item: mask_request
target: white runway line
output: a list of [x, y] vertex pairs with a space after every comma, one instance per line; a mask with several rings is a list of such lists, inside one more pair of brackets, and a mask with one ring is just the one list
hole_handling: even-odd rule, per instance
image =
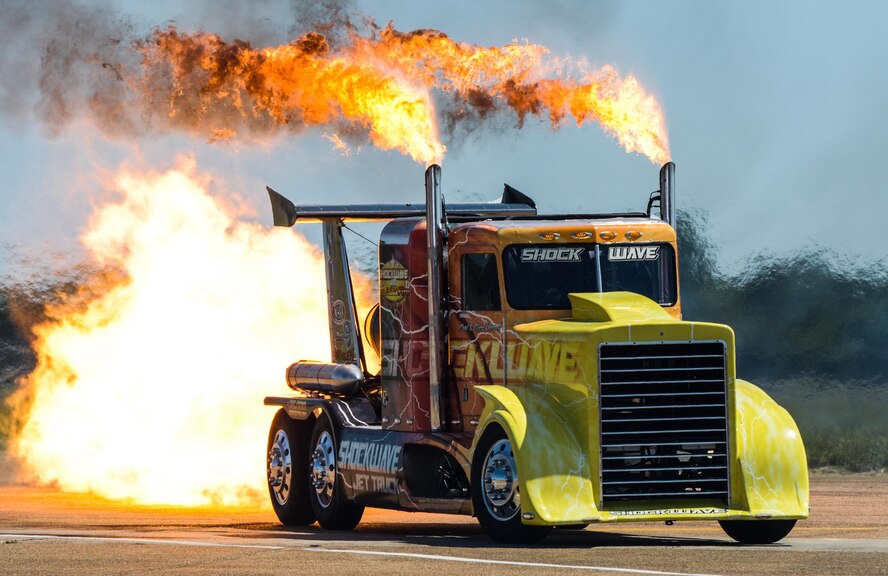
[[440, 561], [539, 568], [577, 570], [660, 576], [717, 576], [715, 575], [613, 567], [514, 561], [416, 553], [375, 551], [348, 549], [332, 549], [313, 547], [298, 548], [290, 546], [247, 544], [233, 544], [186, 540], [176, 540], [116, 537], [21, 534], [0, 534], [0, 541], [30, 539], [37, 540], [86, 541], [118, 543], [167, 545], [276, 550], [295, 549], [307, 552], [380, 556], [410, 558]]
[[375, 551], [368, 551], [348, 549], [337, 549], [307, 548], [303, 550], [314, 552], [387, 556], [458, 562], [484, 564], [547, 568], [553, 568], [607, 572], [616, 572], [632, 574], [640, 574], [662, 576], [717, 576], [717, 575], [659, 571], [654, 570], [578, 565], [570, 565], [551, 563], [525, 562], [440, 555]]
[[219, 543], [183, 540], [152, 539], [119, 537], [79, 536], [51, 535], [21, 534], [0, 534], [0, 540], [4, 541], [28, 539], [43, 540], [82, 541], [115, 542], [120, 543], [143, 544], [175, 545], [182, 546], [236, 548], [278, 550], [286, 548], [285, 546], [234, 544]]

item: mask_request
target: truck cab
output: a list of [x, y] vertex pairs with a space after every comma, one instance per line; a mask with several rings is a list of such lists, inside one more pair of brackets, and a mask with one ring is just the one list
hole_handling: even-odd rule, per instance
[[569, 294], [628, 291], [645, 296], [661, 305], [666, 312], [677, 319], [681, 318], [678, 290], [675, 233], [668, 224], [644, 216], [629, 217], [576, 220], [516, 220], [457, 225], [452, 230], [448, 272], [450, 301], [449, 334], [450, 360], [461, 400], [459, 419], [472, 430], [472, 421], [477, 422], [483, 403], [474, 391], [476, 385], [516, 383], [525, 372], [530, 358], [515, 327], [540, 320], [571, 318]]

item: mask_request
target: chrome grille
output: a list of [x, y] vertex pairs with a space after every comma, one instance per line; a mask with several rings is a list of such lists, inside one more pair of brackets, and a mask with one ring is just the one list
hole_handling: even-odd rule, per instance
[[659, 498], [673, 498], [728, 501], [728, 464], [726, 350], [723, 342], [680, 342], [676, 343], [636, 343], [602, 344], [599, 349], [601, 461], [603, 504]]

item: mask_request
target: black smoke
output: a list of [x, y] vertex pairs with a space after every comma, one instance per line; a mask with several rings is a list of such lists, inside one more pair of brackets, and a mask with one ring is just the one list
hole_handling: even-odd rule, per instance
[[[0, 33], [5, 47], [0, 53], [0, 122], [17, 128], [37, 120], [49, 136], [56, 136], [80, 120], [85, 120], [111, 138], [128, 139], [148, 134], [160, 134], [190, 130], [189, 119], [182, 120], [171, 113], [171, 71], [167, 68], [146, 65], [144, 48], [156, 43], [162, 31], [175, 34], [177, 30], [174, 20], [161, 23], [146, 22], [119, 10], [108, 0], [48, 0], [37, 2], [26, 0], [0, 0]], [[327, 35], [327, 43], [334, 47], [356, 28], [351, 18], [359, 18], [350, 0], [335, 0], [244, 3], [225, 0], [219, 2], [201, 2], [188, 7], [191, 16], [208, 25], [218, 26], [213, 31], [231, 38], [233, 46], [249, 48], [251, 43], [276, 42], [285, 44], [309, 32], [319, 31]], [[255, 13], [246, 14], [245, 4], [253, 6]], [[301, 123], [294, 123], [291, 129], [300, 130]]]
[[738, 375], [745, 378], [786, 379], [800, 376], [865, 381], [881, 384], [888, 370], [888, 297], [888, 269], [883, 262], [851, 259], [828, 248], [816, 248], [782, 256], [753, 254], [737, 270], [727, 271], [720, 269], [705, 213], [697, 212], [681, 213], [678, 229], [683, 312], [686, 319], [718, 322], [730, 325], [736, 333]]
[[[429, 81], [444, 142], [452, 148], [473, 134], [521, 129], [530, 120], [549, 123], [556, 130], [572, 115], [578, 123], [599, 118], [590, 110], [575, 111], [552, 93], [613, 91], [620, 80], [615, 70], [597, 72], [590, 81], [583, 64], [552, 71], [549, 78], [535, 79], [534, 66], [528, 63], [498, 77], [475, 77], [473, 87], [463, 88], [461, 79], [451, 77], [446, 58], [438, 62], [429, 46], [441, 40], [468, 62], [483, 47], [456, 41], [439, 30], [423, 29], [401, 32], [391, 23], [382, 27], [347, 0], [239, 1], [199, 2], [188, 9], [191, 16], [182, 26], [174, 20], [152, 24], [120, 11], [109, 1], [48, 0], [38, 3], [25, 0], [0, 0], [0, 34], [5, 42], [0, 57], [0, 120], [15, 126], [37, 120], [52, 137], [81, 122], [97, 128], [108, 137], [121, 140], [169, 134], [186, 134], [212, 143], [237, 137], [250, 144], [267, 144], [272, 137], [304, 131], [307, 126], [330, 125], [339, 136], [358, 146], [371, 142], [371, 127], [362, 119], [318, 115], [314, 103], [299, 98], [311, 89], [295, 83], [270, 82], [265, 74], [263, 46], [295, 46], [289, 75], [310, 84], [317, 79], [311, 71], [317, 63], [350, 57], [348, 47], [361, 45], [360, 38], [396, 51], [403, 45], [420, 49], [412, 66], [434, 75]], [[380, 74], [398, 76], [388, 68], [397, 66], [393, 60], [369, 76], [371, 81]], [[194, 18], [200, 25], [187, 25]]]

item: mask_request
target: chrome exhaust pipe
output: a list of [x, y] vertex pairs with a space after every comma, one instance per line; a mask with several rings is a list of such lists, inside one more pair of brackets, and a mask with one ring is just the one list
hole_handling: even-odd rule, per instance
[[425, 175], [426, 203], [428, 288], [429, 383], [431, 428], [434, 433], [442, 430], [441, 400], [441, 381], [444, 372], [442, 298], [441, 282], [442, 278], [443, 256], [441, 214], [441, 167], [435, 163], [427, 168]]
[[670, 161], [663, 165], [660, 171], [660, 210], [661, 220], [675, 228], [676, 224], [675, 219], [675, 201], [674, 197], [675, 191], [675, 164]]
[[344, 394], [348, 396], [356, 394], [360, 389], [364, 381], [364, 374], [356, 364], [330, 363], [325, 363], [313, 361], [299, 361], [292, 364], [287, 370], [287, 383], [290, 388], [299, 391], [303, 391]]

